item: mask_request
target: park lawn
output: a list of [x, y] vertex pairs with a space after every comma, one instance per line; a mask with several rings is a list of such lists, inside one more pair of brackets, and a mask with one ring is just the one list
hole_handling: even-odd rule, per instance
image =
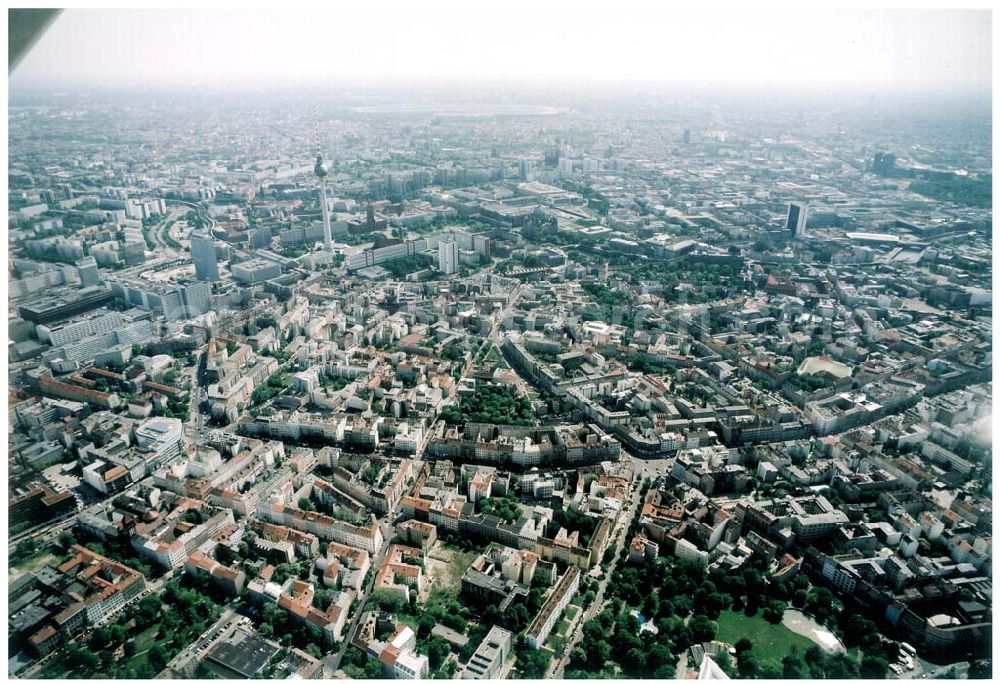
[[134, 638], [136, 654], [139, 654], [149, 650], [157, 641], [156, 636], [160, 626], [158, 621], [151, 626], [139, 633]]
[[748, 638], [754, 645], [753, 651], [761, 665], [782, 669], [782, 658], [790, 652], [791, 647], [795, 646], [801, 655], [814, 644], [811, 640], [790, 630], [781, 624], [774, 625], [764, 619], [760, 612], [751, 618], [740, 612], [725, 610], [719, 617], [716, 639], [733, 646], [742, 638]]
[[557, 654], [568, 641], [568, 635], [569, 627], [576, 615], [580, 611], [578, 607], [569, 605], [557, 624], [550, 634], [545, 643], [545, 647], [550, 649]]
[[142, 667], [148, 663], [148, 651], [140, 652], [128, 659], [127, 663], [127, 667], [132, 669], [133, 672]]
[[566, 636], [558, 636], [555, 634], [550, 634], [545, 643], [544, 648], [552, 651], [553, 655], [559, 652], [568, 640]]
[[564, 613], [556, 627], [556, 633], [560, 636], [564, 636], [576, 617], [580, 609], [576, 606], [568, 605]]

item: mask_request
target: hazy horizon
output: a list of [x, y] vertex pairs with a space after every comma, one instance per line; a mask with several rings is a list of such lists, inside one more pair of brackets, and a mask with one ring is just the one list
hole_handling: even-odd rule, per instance
[[492, 85], [532, 88], [593, 86], [611, 90], [814, 92], [929, 93], [989, 96], [992, 81], [991, 14], [990, 10], [860, 10], [752, 8], [674, 8], [615, 3], [613, 15], [567, 5], [531, 6], [520, 1], [470, 12], [449, 1], [428, 6], [376, 5], [290, 10], [65, 10], [11, 75], [10, 89], [44, 84], [65, 86], [251, 87], [384, 86], [483, 88]]

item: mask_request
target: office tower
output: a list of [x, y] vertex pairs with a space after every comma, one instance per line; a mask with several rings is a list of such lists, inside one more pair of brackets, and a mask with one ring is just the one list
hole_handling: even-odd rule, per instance
[[207, 312], [213, 309], [213, 302], [211, 285], [206, 282], [196, 282], [178, 288], [186, 317], [194, 317]]
[[210, 233], [202, 232], [192, 232], [190, 237], [191, 253], [195, 268], [196, 279], [203, 281], [220, 281], [217, 256], [215, 249], [214, 239]]
[[81, 283], [82, 288], [95, 286], [101, 284], [101, 279], [96, 260], [92, 255], [79, 260], [76, 264]]
[[332, 238], [325, 186], [325, 178], [329, 172], [323, 162], [322, 155], [318, 153], [314, 168], [314, 173], [319, 180], [320, 200], [323, 225], [324, 245], [324, 250], [328, 252], [332, 252]]
[[685, 129], [683, 135], [683, 143], [686, 145], [690, 143], [691, 135], [690, 131], [689, 129]]
[[133, 266], [141, 264], [145, 262], [145, 248], [146, 246], [144, 241], [132, 241], [126, 240], [123, 245], [123, 249], [126, 266]]
[[251, 232], [249, 236], [250, 244], [253, 249], [265, 249], [270, 247], [272, 239], [272, 233], [270, 225], [264, 225]]
[[451, 274], [456, 272], [458, 261], [458, 243], [455, 241], [445, 241], [438, 244], [438, 266], [440, 271], [444, 274]]
[[805, 234], [808, 209], [808, 205], [797, 203], [789, 203], [788, 213], [786, 223], [786, 230], [788, 230], [792, 237], [804, 237], [806, 233]]

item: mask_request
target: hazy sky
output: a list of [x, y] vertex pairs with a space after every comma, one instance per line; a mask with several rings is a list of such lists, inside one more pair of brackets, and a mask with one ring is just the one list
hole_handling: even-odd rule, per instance
[[610, 0], [604, 5], [505, 0], [488, 8], [469, 2], [353, 2], [328, 9], [256, 10], [66, 10], [15, 71], [14, 82], [42, 79], [143, 82], [313, 82], [362, 79], [472, 79], [655, 81], [703, 84], [755, 83], [785, 85], [851, 84], [912, 89], [989, 89], [991, 80], [991, 15], [989, 11], [892, 10], [819, 10], [726, 6], [695, 9]]

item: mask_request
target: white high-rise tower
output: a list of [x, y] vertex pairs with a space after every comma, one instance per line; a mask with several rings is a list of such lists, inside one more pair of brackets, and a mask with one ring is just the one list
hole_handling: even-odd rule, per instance
[[325, 251], [332, 252], [332, 236], [325, 189], [325, 178], [329, 172], [323, 162], [322, 155], [317, 154], [314, 170], [315, 174], [319, 180], [320, 200], [323, 224], [324, 244]]

